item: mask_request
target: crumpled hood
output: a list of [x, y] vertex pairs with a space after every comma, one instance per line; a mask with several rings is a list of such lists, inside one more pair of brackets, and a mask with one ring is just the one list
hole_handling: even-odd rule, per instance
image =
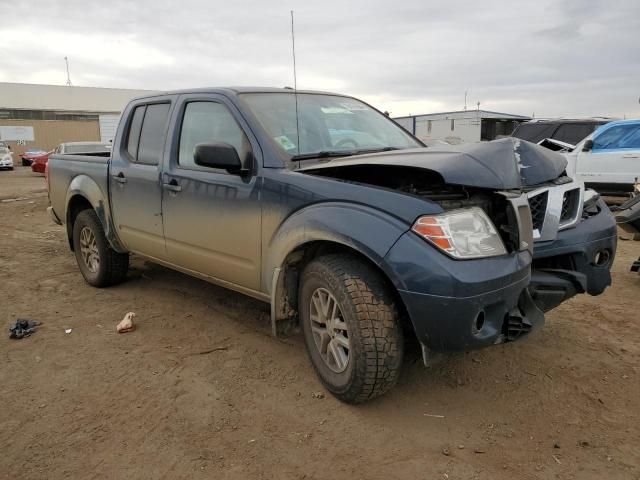
[[500, 190], [519, 189], [525, 186], [531, 186], [554, 180], [565, 171], [567, 162], [564, 156], [535, 144], [515, 138], [510, 137], [492, 141], [457, 146], [421, 148], [377, 153], [341, 158], [301, 168], [300, 171], [307, 171], [362, 165], [392, 165], [428, 169], [441, 175], [446, 183], [474, 187]]

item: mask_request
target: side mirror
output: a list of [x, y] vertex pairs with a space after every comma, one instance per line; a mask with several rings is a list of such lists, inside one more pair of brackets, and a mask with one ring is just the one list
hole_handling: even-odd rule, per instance
[[592, 150], [593, 146], [593, 141], [591, 138], [584, 143], [582, 150], [584, 152], [588, 152]]
[[244, 173], [245, 171], [242, 166], [238, 153], [234, 147], [227, 143], [220, 142], [216, 143], [200, 143], [195, 146], [194, 157], [195, 164], [206, 167], [222, 169], [226, 170], [230, 173]]

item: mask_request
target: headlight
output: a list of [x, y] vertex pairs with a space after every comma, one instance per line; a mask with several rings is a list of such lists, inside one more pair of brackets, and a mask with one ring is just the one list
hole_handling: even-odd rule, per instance
[[493, 224], [482, 209], [478, 207], [473, 207], [466, 209], [454, 210], [438, 215], [420, 217], [413, 225], [412, 230], [445, 253], [459, 259], [470, 259], [503, 255], [507, 253], [501, 238]]

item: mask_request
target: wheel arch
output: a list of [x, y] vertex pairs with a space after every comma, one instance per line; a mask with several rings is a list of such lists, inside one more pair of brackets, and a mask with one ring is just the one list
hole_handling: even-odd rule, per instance
[[391, 296], [398, 311], [399, 319], [405, 327], [410, 325], [413, 333], [413, 326], [409, 319], [406, 307], [391, 277], [393, 274], [385, 269], [381, 258], [375, 259], [350, 245], [334, 240], [312, 240], [299, 245], [288, 253], [281, 265], [274, 272], [271, 294], [271, 310], [272, 332], [274, 336], [283, 336], [295, 329], [298, 324], [298, 298], [300, 283], [300, 276], [305, 267], [313, 260], [328, 254], [342, 254], [356, 258], [376, 271], [384, 282]]
[[96, 213], [101, 223], [107, 238], [113, 249], [120, 253], [126, 253], [127, 250], [121, 245], [116, 235], [111, 221], [109, 205], [107, 196], [95, 181], [87, 175], [78, 175], [71, 182], [67, 191], [65, 218], [67, 237], [72, 251], [74, 249], [72, 240], [73, 226], [78, 214], [85, 209], [93, 209]]

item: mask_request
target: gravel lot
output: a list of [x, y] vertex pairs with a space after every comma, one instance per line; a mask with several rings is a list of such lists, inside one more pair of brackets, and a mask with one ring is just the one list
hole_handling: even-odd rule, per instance
[[[279, 341], [271, 337], [267, 305], [135, 258], [126, 284], [100, 291], [83, 283], [61, 227], [52, 224], [45, 211], [47, 201], [44, 178], [18, 166], [14, 172], [0, 172], [0, 316], [5, 334], [0, 338], [0, 479], [108, 478], [223, 479], [268, 478], [397, 479], [640, 479], [640, 276], [627, 271], [632, 261], [640, 255], [640, 242], [621, 241], [614, 269], [614, 285], [602, 297], [577, 297], [549, 315], [545, 328], [524, 341], [472, 353], [448, 356], [428, 370], [413, 358], [406, 364], [398, 386], [387, 397], [353, 408], [325, 395], [310, 366], [300, 335]], [[18, 341], [9, 340], [6, 328], [19, 316], [44, 322], [32, 337]], [[128, 310], [136, 312], [137, 329], [129, 334], [116, 335], [115, 326]]]

